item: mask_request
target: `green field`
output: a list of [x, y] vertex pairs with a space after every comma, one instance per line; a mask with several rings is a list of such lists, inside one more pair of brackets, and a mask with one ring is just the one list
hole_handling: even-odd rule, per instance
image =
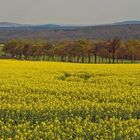
[[5, 60], [0, 60], [0, 139], [3, 140], [11, 139], [16, 140], [55, 140], [59, 139], [66, 140], [108, 140], [140, 140], [140, 64], [113, 64], [115, 65], [107, 64], [78, 64], [55, 62], [48, 62]]

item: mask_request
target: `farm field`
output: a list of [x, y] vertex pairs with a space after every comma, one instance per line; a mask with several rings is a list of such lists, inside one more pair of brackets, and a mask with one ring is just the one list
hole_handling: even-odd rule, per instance
[[108, 140], [140, 140], [140, 64], [79, 64], [56, 62], [48, 62], [5, 60], [0, 60], [0, 140], [14, 140], [18, 139], [23, 140], [55, 140], [59, 139], [66, 140]]

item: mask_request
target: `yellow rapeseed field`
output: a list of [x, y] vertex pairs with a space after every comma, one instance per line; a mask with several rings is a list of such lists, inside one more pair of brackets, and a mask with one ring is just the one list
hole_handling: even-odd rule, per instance
[[0, 60], [0, 139], [3, 140], [59, 140], [93, 140], [140, 140], [140, 65], [128, 64], [102, 65], [104, 64], [78, 64], [54, 62], [34, 62], [10, 60]]

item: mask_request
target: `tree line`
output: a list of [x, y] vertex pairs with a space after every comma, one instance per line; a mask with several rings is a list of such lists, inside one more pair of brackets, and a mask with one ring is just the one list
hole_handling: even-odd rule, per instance
[[124, 62], [124, 60], [130, 60], [133, 64], [136, 60], [140, 60], [140, 40], [129, 40], [125, 41], [121, 40], [118, 38], [113, 38], [115, 39], [105, 40], [93, 40], [83, 39], [79, 40], [67, 41], [52, 42], [41, 40], [36, 41], [26, 40], [20, 40], [14, 39], [9, 41], [5, 43], [3, 50], [5, 52], [5, 56], [12, 58], [24, 60], [34, 60], [38, 61], [40, 60], [44, 61], [48, 60], [55, 61], [72, 62], [79, 63], [79, 62], [84, 63], [105, 63], [103, 62], [110, 63], [118, 63], [119, 61]]

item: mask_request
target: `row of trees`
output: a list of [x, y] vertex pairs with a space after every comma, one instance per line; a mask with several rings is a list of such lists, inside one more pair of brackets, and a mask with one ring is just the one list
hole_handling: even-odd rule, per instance
[[93, 59], [95, 64], [96, 63], [100, 62], [100, 63], [105, 61], [108, 63], [116, 63], [120, 60], [121, 60], [123, 64], [123, 60], [130, 60], [133, 64], [136, 60], [140, 60], [140, 40], [133, 40], [123, 41], [117, 38], [115, 38], [110, 40], [104, 41], [96, 41], [84, 39], [80, 40], [68, 41], [55, 42], [39, 41], [19, 40], [11, 40], [6, 43], [3, 49], [6, 55], [7, 56], [18, 59], [33, 60], [48, 60], [50, 59], [55, 61], [59, 60], [67, 62], [80, 62], [84, 63], [86, 62], [91, 63]]

